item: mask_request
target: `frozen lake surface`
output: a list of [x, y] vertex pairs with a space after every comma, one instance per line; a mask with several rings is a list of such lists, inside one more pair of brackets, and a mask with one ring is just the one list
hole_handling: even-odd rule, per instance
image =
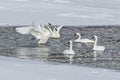
[[[61, 34], [61, 38], [59, 39], [49, 39], [47, 44], [45, 45], [37, 45], [38, 40], [37, 40], [31, 35], [23, 35], [16, 32], [15, 29], [15, 28], [19, 26], [14, 26], [10, 27], [0, 27], [0, 55], [5, 56], [19, 58], [33, 60], [37, 61], [61, 63], [65, 63], [73, 65], [83, 66], [94, 67], [99, 68], [97, 67], [112, 69], [120, 70], [120, 27], [118, 26], [89, 26], [81, 27], [66, 26], [62, 28], [60, 34]], [[91, 39], [91, 38], [93, 35], [97, 35], [98, 37], [98, 44], [106, 47], [106, 51], [99, 53], [100, 52], [96, 52], [97, 55], [96, 60], [95, 62], [94, 59], [93, 54], [94, 52], [90, 49], [92, 49], [92, 46], [78, 43], [73, 43], [73, 48], [76, 54], [75, 55], [72, 62], [62, 54], [63, 50], [64, 50], [70, 46], [66, 43], [71, 39], [74, 40], [78, 37], [73, 36], [76, 32], [80, 32], [82, 36], [82, 38], [87, 38]]]
[[42, 62], [30, 60], [24, 59], [25, 60], [21, 59], [17, 59], [8, 57], [0, 57], [0, 76], [1, 74], [0, 79], [3, 80], [81, 80], [79, 79], [86, 80], [97, 80], [95, 79], [100, 80], [120, 80], [120, 76], [119, 71], [103, 69], [99, 68], [91, 68], [78, 66], [74, 65], [66, 64], [53, 63], [47, 62]]

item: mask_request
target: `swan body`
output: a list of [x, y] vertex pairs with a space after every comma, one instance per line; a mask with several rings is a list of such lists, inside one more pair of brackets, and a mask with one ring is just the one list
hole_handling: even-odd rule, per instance
[[104, 51], [106, 49], [104, 48], [106, 47], [102, 46], [97, 45], [97, 41], [98, 37], [95, 35], [94, 34], [95, 41], [93, 46], [93, 50], [96, 51]]
[[70, 41], [70, 48], [68, 50], [64, 50], [63, 53], [65, 55], [74, 55], [75, 53], [73, 49], [72, 48], [72, 41], [70, 39], [69, 43]]
[[77, 36], [78, 34], [78, 40], [77, 38], [74, 42], [87, 43], [85, 44], [90, 43], [94, 43], [94, 41], [89, 39], [81, 39], [81, 37], [80, 33], [76, 33]]
[[75, 42], [76, 42], [87, 43], [85, 44], [89, 43], [93, 43], [95, 41], [87, 39], [82, 39], [80, 40], [75, 40]]
[[105, 49], [105, 47], [103, 46], [96, 46], [92, 49], [98, 51], [104, 51]]
[[52, 31], [49, 27], [50, 34], [51, 32], [50, 38], [56, 38], [54, 39], [60, 38], [60, 33], [59, 33], [61, 29], [63, 26], [64, 25], [62, 25], [58, 27], [54, 27]]
[[33, 35], [36, 39], [40, 39], [39, 40], [38, 44], [45, 44], [48, 40], [50, 36], [50, 32], [48, 28], [49, 28], [49, 24], [45, 24], [41, 26], [40, 25], [36, 27], [31, 26], [27, 27], [16, 28], [16, 31], [22, 34], [29, 34]]

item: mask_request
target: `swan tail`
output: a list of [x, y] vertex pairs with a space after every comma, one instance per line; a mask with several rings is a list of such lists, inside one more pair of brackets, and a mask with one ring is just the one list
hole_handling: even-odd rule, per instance
[[31, 27], [22, 27], [20, 28], [16, 28], [16, 32], [23, 34], [29, 34], [31, 29]]

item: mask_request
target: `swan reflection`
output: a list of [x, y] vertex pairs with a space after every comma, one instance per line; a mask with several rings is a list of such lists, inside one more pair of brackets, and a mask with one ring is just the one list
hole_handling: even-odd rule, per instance
[[39, 59], [46, 60], [49, 54], [50, 49], [49, 48], [44, 46], [45, 47], [33, 47], [35, 48], [31, 47], [23, 47], [17, 48], [16, 52], [17, 52], [16, 56], [20, 58], [32, 58]]
[[69, 64], [72, 64], [73, 62], [73, 60], [74, 54], [64, 54], [65, 57], [69, 59]]
[[93, 51], [93, 62], [95, 62], [96, 64], [97, 56], [96, 51]]

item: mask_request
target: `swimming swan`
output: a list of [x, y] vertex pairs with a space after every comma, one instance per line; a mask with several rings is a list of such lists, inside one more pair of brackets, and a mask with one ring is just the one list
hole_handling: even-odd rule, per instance
[[98, 46], [97, 43], [98, 37], [95, 35], [94, 34], [95, 42], [94, 40], [93, 50], [98, 51], [104, 51], [105, 49], [105, 47], [103, 46]]
[[77, 37], [78, 35], [78, 40], [77, 38], [74, 42], [87, 43], [94, 43], [94, 41], [89, 39], [81, 39], [81, 37], [80, 33], [76, 33]]
[[72, 46], [72, 40], [69, 41], [70, 44], [70, 48], [68, 50], [64, 50], [63, 52], [64, 56], [65, 54], [67, 58], [68, 56], [71, 60], [73, 58], [75, 53], [73, 49], [72, 48], [73, 44]]
[[22, 34], [29, 34], [33, 35], [36, 39], [40, 39], [39, 40], [38, 44], [45, 44], [48, 40], [50, 36], [49, 27], [50, 23], [46, 23], [48, 24], [43, 24], [41, 27], [40, 25], [38, 26], [32, 27], [34, 26], [24, 27], [16, 28], [16, 32], [18, 32]]
[[50, 34], [51, 32], [50, 38], [56, 38], [54, 39], [60, 38], [60, 33], [59, 33], [61, 29], [63, 26], [64, 25], [62, 25], [58, 27], [54, 27], [53, 30], [50, 28], [49, 27]]

